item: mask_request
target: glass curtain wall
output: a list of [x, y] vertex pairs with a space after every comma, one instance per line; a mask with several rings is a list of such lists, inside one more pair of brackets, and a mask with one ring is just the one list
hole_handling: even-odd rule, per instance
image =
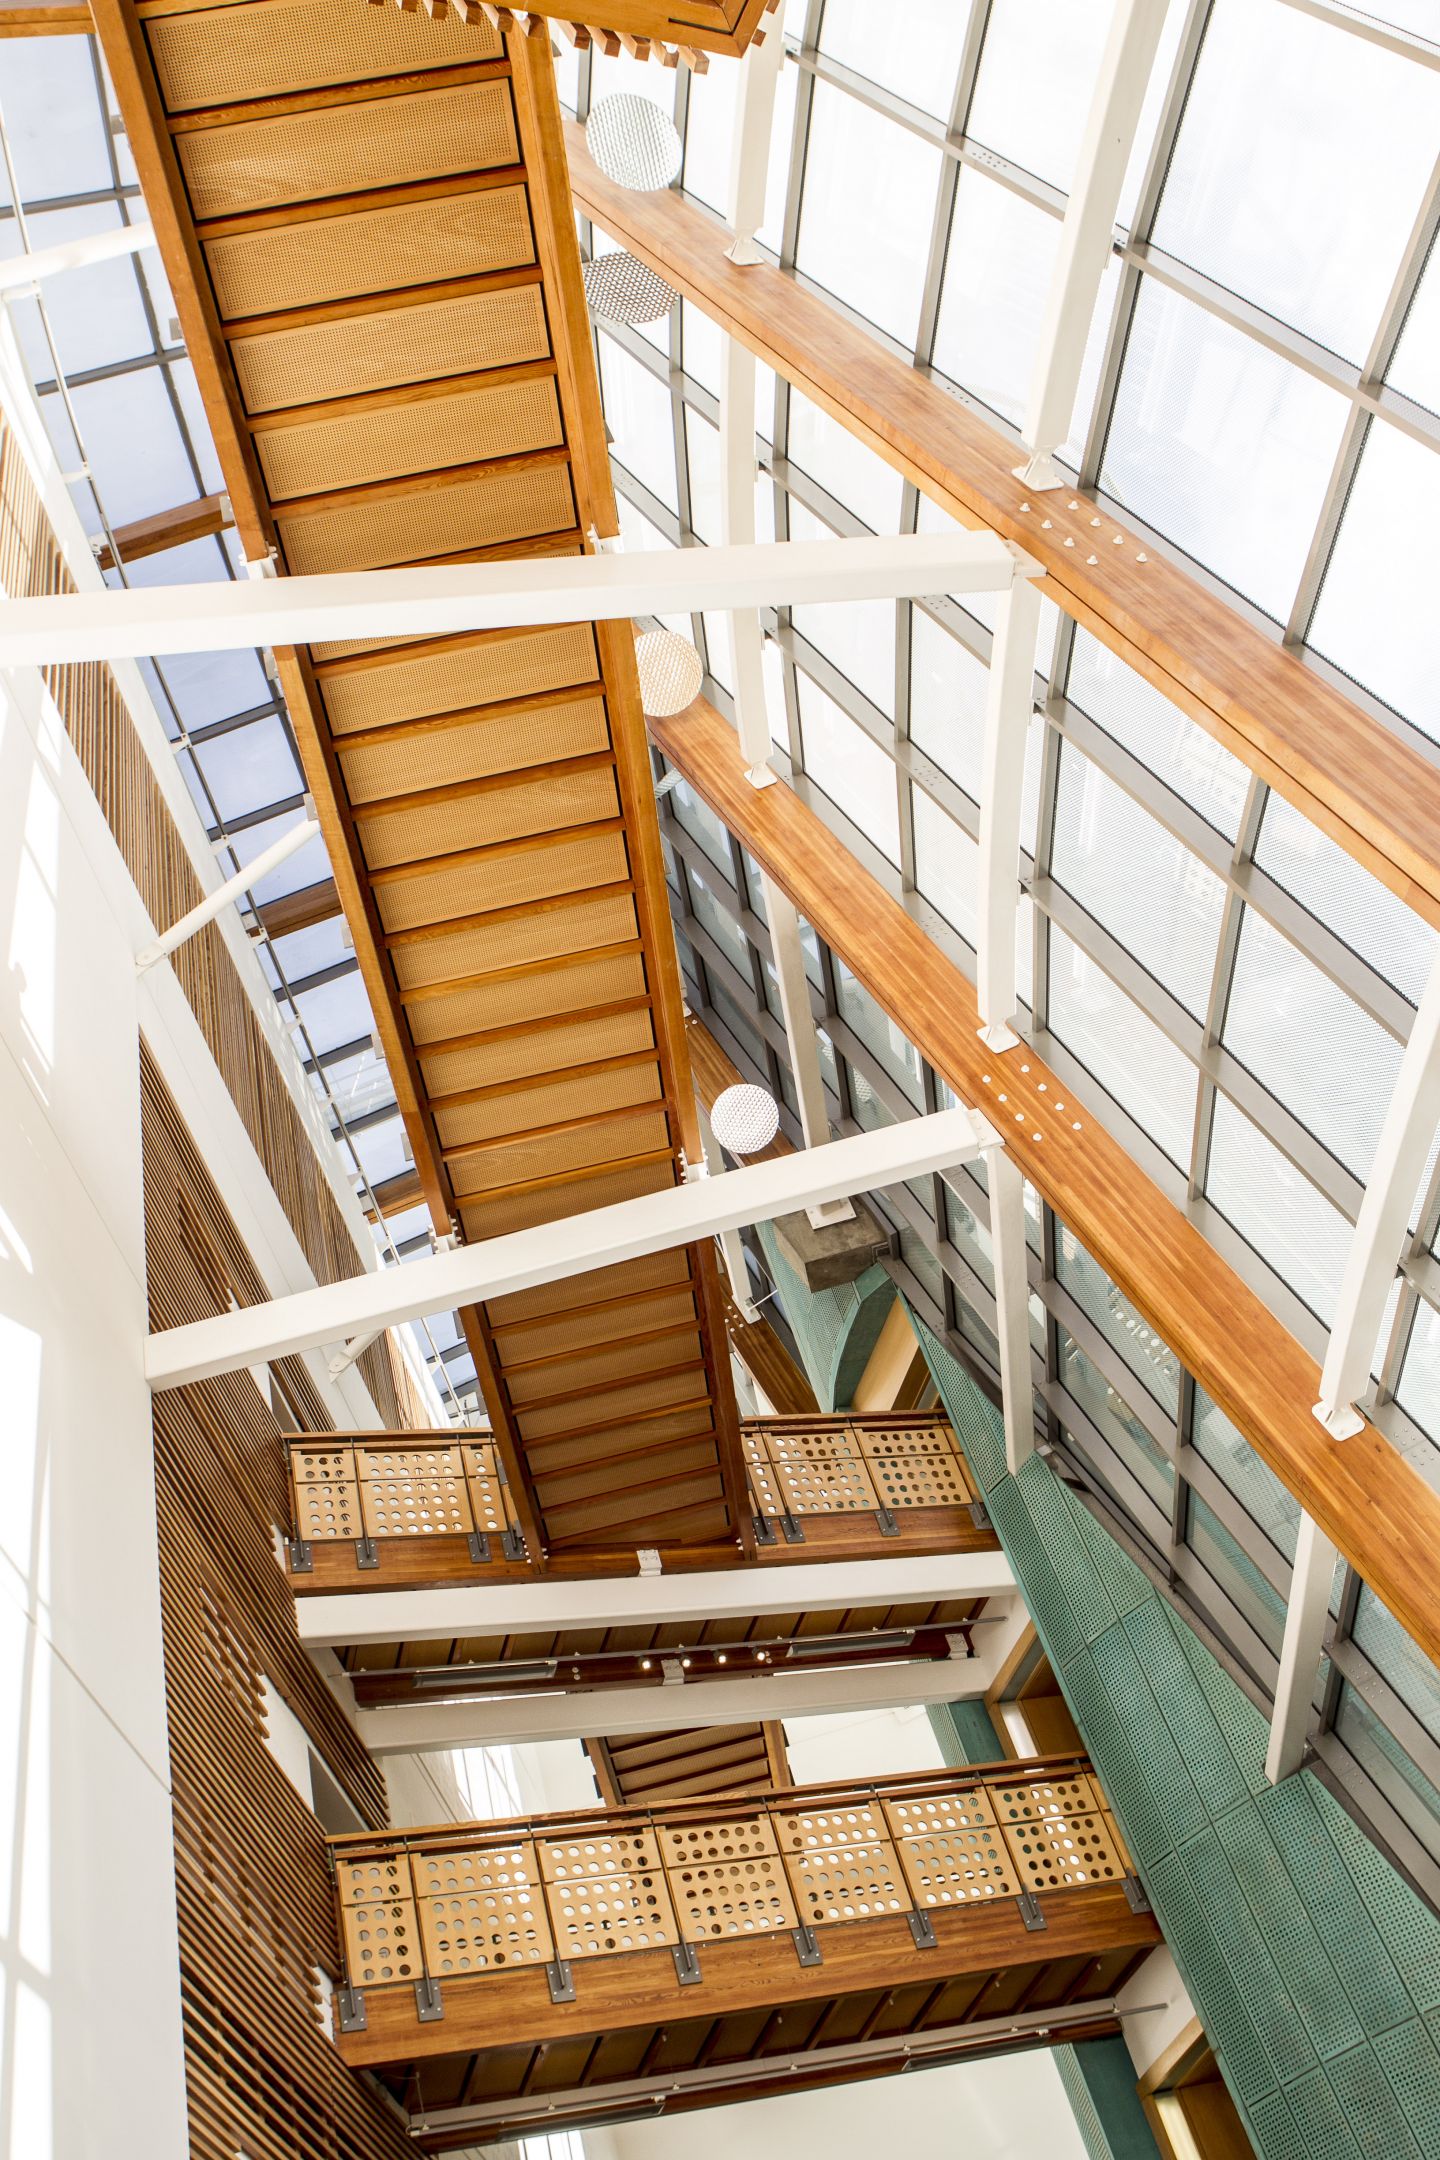
[[[1440, 736], [1417, 527], [1440, 436], [1440, 268], [1429, 263], [1440, 209], [1440, 58], [1429, 7], [1397, 1], [1366, 17], [1319, 0], [1173, 0], [1091, 332], [1066, 460], [1080, 482], [1428, 755]], [[1320, 1354], [1394, 1075], [1436, 947], [1433, 931], [1107, 648], [1047, 604], [1027, 773], [1019, 972], [1029, 1037], [1307, 1345]], [[1031, 0], [915, 0], [899, 17], [852, 0], [790, 0], [762, 243], [777, 262], [1017, 440], [1059, 228], [1110, 9]], [[1032, 1203], [1036, 1381], [1054, 1449], [1260, 1700], [1272, 1689], [1295, 1541], [1297, 1506], [1057, 1218]], [[777, 767], [965, 972], [974, 973], [981, 733], [993, 608], [982, 598], [785, 609], [766, 618], [767, 679]], [[596, 337], [627, 549], [705, 544], [720, 537], [720, 332], [679, 302], [647, 332], [602, 329]], [[1436, 1890], [1440, 1855], [1440, 1681], [1362, 1584], [1336, 1579], [1337, 1640], [1320, 1689], [1323, 1764]], [[682, 784], [663, 804], [680, 948], [692, 999], [742, 1068], [795, 1107], [759, 883], [742, 851]], [[756, 450], [759, 531], [789, 537], [937, 530], [945, 516], [828, 417], [762, 368]], [[887, 1194], [899, 1280], [920, 1313], [994, 1375], [986, 1199], [970, 1174]], [[1440, 1480], [1440, 1175], [1432, 1152], [1375, 1363], [1372, 1414], [1425, 1477]], [[940, 1106], [946, 1089], [832, 955], [810, 940], [811, 986], [837, 1131]], [[675, 76], [592, 51], [562, 60], [562, 92], [575, 112], [622, 88], [664, 102], [685, 140], [684, 190], [723, 213], [735, 95], [733, 70]], [[727, 624], [694, 618], [712, 702], [731, 711]], [[1416, 1799], [1438, 1818], [1405, 1842]]]

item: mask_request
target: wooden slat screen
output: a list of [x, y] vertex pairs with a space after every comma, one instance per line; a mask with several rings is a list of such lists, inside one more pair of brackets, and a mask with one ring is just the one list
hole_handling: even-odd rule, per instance
[[[359, 1255], [218, 926], [211, 923], [176, 951], [169, 960], [286, 1216], [319, 1282], [331, 1282], [358, 1273]], [[45, 681], [151, 921], [166, 928], [200, 901], [202, 888], [112, 671], [101, 662], [48, 669]], [[0, 415], [0, 591], [24, 599], [76, 589], [14, 434]], [[387, 1336], [370, 1347], [357, 1364], [382, 1417], [391, 1424], [427, 1421], [407, 1372]]]
[[[342, 2064], [320, 2021], [319, 1966], [333, 1978], [341, 1969], [323, 1830], [266, 1745], [264, 1681], [289, 1706], [360, 1818], [379, 1829], [388, 1821], [384, 1779], [296, 1638], [292, 1599], [274, 1553], [274, 1530], [288, 1515], [284, 1448], [278, 1423], [248, 1374], [239, 1373], [155, 1397], [155, 1469], [191, 2150], [196, 2160], [309, 2160], [397, 2160], [412, 2148], [377, 2095]], [[151, 1058], [142, 1045], [142, 1100], [148, 1280], [152, 1326], [177, 1325], [265, 1295], [263, 1286]], [[293, 1404], [319, 1425], [325, 1416], [301, 1363], [287, 1359], [276, 1371]]]

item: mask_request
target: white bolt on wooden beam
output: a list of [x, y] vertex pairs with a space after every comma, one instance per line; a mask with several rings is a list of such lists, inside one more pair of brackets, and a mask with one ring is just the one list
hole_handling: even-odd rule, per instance
[[155, 1333], [148, 1340], [145, 1369], [152, 1388], [174, 1387], [348, 1339], [370, 1328], [381, 1328], [631, 1260], [857, 1192], [877, 1190], [971, 1160], [978, 1152], [977, 1121], [957, 1107], [594, 1210], [460, 1248]]
[[991, 533], [950, 533], [709, 547], [629, 555], [595, 555], [89, 591], [0, 603], [0, 666], [44, 665], [308, 644], [356, 638], [404, 638], [670, 614], [884, 598], [921, 598], [947, 592], [1007, 591], [1016, 577], [1039, 576], [1041, 567]]
[[1047, 490], [1069, 484], [1052, 459], [1069, 434], [1094, 309], [1113, 236], [1119, 200], [1167, 10], [1168, 0], [1116, 0], [1077, 160], [1046, 305], [1022, 433], [1030, 455], [1015, 471], [1032, 489]]
[[1022, 812], [1026, 754], [1034, 702], [1034, 682], [1041, 599], [1034, 582], [1018, 577], [1000, 602], [987, 681], [980, 798], [977, 993], [982, 1039], [997, 1053], [1015, 1047], [1020, 1039], [1013, 1028], [1018, 998], [1016, 959]]
[[1364, 1419], [1356, 1406], [1366, 1391], [1385, 1311], [1408, 1232], [1411, 1211], [1440, 1118], [1440, 956], [1436, 956], [1399, 1067], [1349, 1247], [1322, 1371], [1319, 1399], [1313, 1413], [1335, 1440], [1353, 1437], [1363, 1429]]
[[1265, 1768], [1269, 1781], [1275, 1784], [1301, 1767], [1305, 1753], [1333, 1580], [1339, 1555], [1308, 1514], [1302, 1514], [1297, 1530], [1297, 1548], [1285, 1624]]

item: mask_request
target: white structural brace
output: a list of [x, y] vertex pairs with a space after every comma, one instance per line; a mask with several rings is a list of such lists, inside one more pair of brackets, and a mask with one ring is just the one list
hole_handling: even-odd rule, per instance
[[1052, 458], [1069, 434], [1092, 317], [1113, 235], [1121, 191], [1168, 6], [1168, 0], [1116, 0], [1080, 149], [1049, 291], [1023, 429], [1029, 460], [1014, 470], [1034, 489], [1045, 490], [1068, 484]]
[[783, 38], [773, 31], [748, 49], [740, 64], [727, 207], [735, 240], [727, 251], [730, 260], [740, 266], [750, 266], [765, 260], [754, 239], [764, 219], [770, 149], [776, 89], [784, 57]]
[[710, 1620], [846, 1610], [867, 1605], [918, 1604], [1007, 1595], [1014, 1589], [1014, 1575], [1002, 1551], [848, 1560], [840, 1567], [822, 1561], [765, 1568], [728, 1568], [674, 1574], [650, 1573], [619, 1577], [474, 1582], [361, 1593], [324, 1593], [296, 1598], [298, 1637], [308, 1647], [385, 1643], [672, 1625], [701, 1625]]
[[[738, 1229], [730, 1228], [719, 1232], [719, 1242], [732, 1297], [742, 1319], [751, 1326], [759, 1321], [760, 1315], [752, 1300], [752, 1291], [744, 1249]], [[724, 1174], [723, 1158], [716, 1142], [706, 1106], [697, 1098], [697, 1111], [705, 1160], [704, 1168], [707, 1175]]]
[[679, 1685], [579, 1691], [499, 1686], [493, 1696], [399, 1704], [358, 1710], [355, 1718], [359, 1736], [369, 1752], [382, 1756], [581, 1737], [598, 1731], [610, 1736], [810, 1715], [907, 1707], [983, 1694], [993, 1676], [986, 1661], [953, 1657], [926, 1661], [894, 1660], [870, 1666], [841, 1665], [790, 1672], [776, 1666], [757, 1678], [721, 1678]]
[[1436, 957], [1398, 1071], [1349, 1248], [1313, 1413], [1335, 1439], [1351, 1438], [1363, 1429], [1364, 1419], [1355, 1406], [1366, 1391], [1386, 1307], [1407, 1236], [1410, 1215], [1440, 1118], [1440, 957]]
[[294, 826], [227, 881], [215, 889], [136, 955], [136, 974], [143, 974], [177, 949], [206, 924], [214, 920], [320, 832], [318, 820], [310, 816]]
[[0, 262], [0, 297], [29, 296], [41, 283], [61, 273], [133, 255], [156, 244], [153, 228], [148, 222], [78, 236], [53, 246], [12, 257]]
[[853, 1193], [875, 1190], [968, 1161], [985, 1149], [993, 1163], [1002, 1153], [985, 1121], [955, 1108], [602, 1208], [292, 1295], [150, 1335], [145, 1376], [156, 1389], [177, 1386], [347, 1339], [355, 1335], [631, 1260]]
[[1016, 957], [1022, 812], [1026, 754], [1034, 702], [1034, 682], [1041, 599], [1035, 584], [1021, 577], [1000, 600], [987, 681], [980, 802], [977, 955], [977, 993], [982, 1039], [997, 1053], [1015, 1047], [1020, 1040], [1013, 1027], [1018, 1001]]
[[1285, 1625], [1265, 1767], [1268, 1780], [1275, 1783], [1302, 1767], [1331, 1591], [1338, 1557], [1336, 1549], [1307, 1514], [1302, 1513], [1298, 1527], [1296, 1556]]
[[359, 637], [387, 639], [712, 610], [752, 610], [771, 605], [924, 597], [946, 592], [1007, 591], [1017, 577], [1039, 576], [1041, 567], [992, 533], [952, 533], [773, 543], [440, 566], [91, 591], [0, 603], [0, 666], [35, 665], [304, 644]]

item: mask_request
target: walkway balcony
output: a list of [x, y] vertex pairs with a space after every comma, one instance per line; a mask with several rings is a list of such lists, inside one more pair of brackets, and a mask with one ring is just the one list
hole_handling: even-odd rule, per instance
[[[542, 1570], [527, 1550], [499, 1449], [486, 1434], [446, 1437], [424, 1432], [297, 1435], [289, 1447], [294, 1510], [288, 1562], [297, 1593], [396, 1588], [570, 1572], [634, 1574], [635, 1546], [591, 1547], [567, 1560], [554, 1554]], [[747, 1419], [741, 1426], [756, 1565], [993, 1550], [997, 1547], [952, 1430], [941, 1412]], [[587, 1481], [599, 1475], [580, 1453], [557, 1444], [554, 1463], [544, 1471], [549, 1505], [583, 1500]], [[747, 1557], [738, 1540], [727, 1543], [666, 1548], [666, 1572], [734, 1565]]]
[[997, 2047], [1044, 2044], [1114, 2029], [1114, 1996], [1160, 1937], [1105, 1799], [1083, 1759], [1057, 1759], [764, 1794], [331, 1841], [346, 1982], [337, 1999], [337, 2045], [346, 2062], [375, 2073], [406, 2115], [419, 2150], [428, 2151], [866, 2076]]

